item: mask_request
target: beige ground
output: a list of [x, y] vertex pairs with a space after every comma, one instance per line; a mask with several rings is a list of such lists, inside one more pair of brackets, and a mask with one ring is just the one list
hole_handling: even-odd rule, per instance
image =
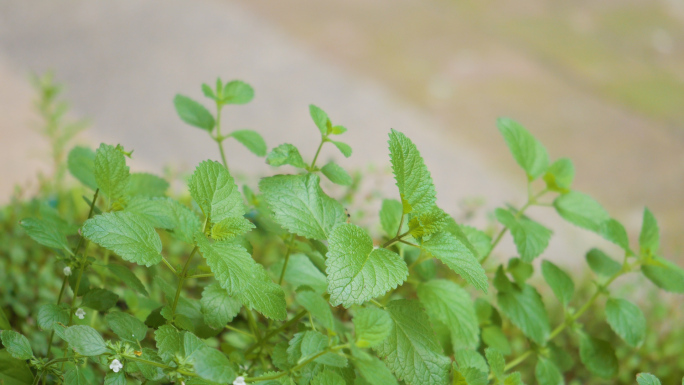
[[[0, 0], [0, 194], [0, 201], [5, 202], [15, 183], [26, 183], [40, 166], [38, 140], [28, 129], [31, 92], [25, 79], [27, 71], [52, 68], [67, 85], [77, 115], [93, 118], [92, 141], [118, 142], [135, 151], [134, 168], [158, 172], [168, 163], [188, 169], [206, 157], [218, 158], [213, 144], [201, 131], [183, 125], [175, 115], [171, 101], [177, 91], [200, 99], [199, 83], [213, 81], [216, 75], [243, 79], [253, 84], [258, 95], [250, 105], [231, 108], [224, 117], [227, 128], [253, 128], [263, 133], [270, 148], [287, 140], [300, 146], [306, 159], [314, 153], [318, 133], [308, 118], [307, 104], [315, 103], [327, 110], [333, 120], [350, 128], [346, 138], [356, 153], [340, 164], [353, 169], [369, 163], [387, 167], [386, 135], [391, 127], [404, 132], [417, 142], [435, 179], [440, 204], [453, 214], [458, 214], [460, 200], [483, 195], [489, 209], [506, 201], [520, 205], [524, 196], [522, 179], [495, 128], [495, 117], [504, 114], [524, 122], [549, 148], [552, 157], [571, 156], [577, 164], [577, 187], [596, 196], [620, 219], [626, 221], [632, 234], [638, 230], [642, 205], [650, 206], [662, 220], [669, 252], [681, 247], [684, 178], [681, 127], [662, 115], [636, 112], [593, 88], [578, 84], [577, 78], [539, 58], [528, 45], [522, 49], [501, 37], [501, 31], [482, 28], [482, 18], [468, 17], [443, 2], [329, 1], [324, 8], [305, 0], [287, 2], [122, 0], [116, 2]], [[553, 214], [543, 209], [532, 213], [558, 233], [547, 254], [570, 264], [580, 264], [583, 252], [597, 239], [560, 222]], [[229, 162], [237, 172], [268, 172], [268, 166], [236, 145], [229, 145]], [[390, 177], [377, 181], [390, 195], [393, 191]]]

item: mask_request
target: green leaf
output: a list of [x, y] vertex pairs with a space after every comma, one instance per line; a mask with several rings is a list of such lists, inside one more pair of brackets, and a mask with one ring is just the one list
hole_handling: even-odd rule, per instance
[[151, 226], [155, 228], [169, 229], [169, 230], [174, 228], [176, 224], [176, 219], [169, 203], [170, 198], [151, 198], [139, 196], [131, 199], [126, 206], [124, 211], [136, 214], [146, 221]]
[[470, 226], [460, 225], [459, 227], [466, 237], [476, 250], [480, 260], [489, 254], [491, 249], [492, 239], [489, 235], [475, 228]]
[[227, 104], [244, 104], [248, 103], [253, 99], [254, 95], [254, 91], [252, 87], [248, 84], [242, 81], [236, 80], [227, 83], [224, 87], [222, 93], [222, 97], [221, 102]]
[[511, 348], [509, 343], [508, 338], [504, 333], [499, 326], [492, 325], [494, 326], [487, 326], [482, 328], [481, 335], [482, 340], [487, 346], [495, 349], [499, 351], [505, 355], [511, 355]]
[[132, 173], [129, 180], [128, 193], [132, 196], [160, 197], [164, 197], [169, 186], [169, 183], [161, 177], [147, 173]]
[[225, 240], [234, 238], [242, 235], [256, 227], [253, 223], [242, 216], [232, 217], [226, 218], [212, 226], [211, 231], [211, 237], [216, 240]]
[[108, 326], [120, 339], [137, 345], [141, 341], [145, 339], [148, 329], [146, 325], [136, 317], [126, 313], [116, 311], [109, 313], [105, 316], [105, 320]]
[[130, 174], [129, 168], [126, 164], [125, 156], [120, 146], [116, 147], [102, 143], [96, 152], [93, 170], [96, 183], [100, 191], [113, 202], [124, 196], [129, 186]]
[[202, 229], [199, 217], [194, 211], [172, 199], [168, 199], [168, 203], [174, 215], [174, 227], [171, 235], [182, 241], [190, 244], [194, 243], [194, 234]]
[[561, 303], [565, 306], [570, 302], [574, 293], [574, 283], [568, 274], [550, 261], [546, 260], [542, 262], [542, 273], [545, 280]]
[[155, 340], [159, 355], [165, 363], [171, 361], [176, 354], [183, 355], [184, 351], [183, 343], [183, 339], [179, 331], [171, 325], [166, 324], [159, 327], [155, 332]]
[[508, 118], [499, 118], [497, 121], [497, 126], [517, 163], [525, 170], [529, 178], [533, 180], [542, 175], [547, 169], [549, 165], [549, 159], [547, 151], [543, 145], [527, 130], [520, 124]]
[[303, 160], [297, 148], [291, 144], [286, 143], [280, 145], [272, 150], [266, 157], [266, 161], [269, 165], [277, 167], [284, 165], [291, 165], [298, 168], [307, 169], [307, 164]]
[[614, 219], [610, 219], [601, 223], [599, 229], [599, 233], [602, 237], [611, 242], [619, 246], [626, 251], [628, 255], [634, 255], [629, 246], [629, 241], [627, 233], [624, 227], [621, 223]]
[[201, 87], [204, 96], [210, 99], [216, 100], [216, 96], [213, 89], [210, 86], [205, 83], [203, 83]]
[[631, 346], [636, 347], [642, 343], [645, 337], [646, 331], [646, 319], [641, 309], [629, 301], [622, 299], [610, 298], [606, 303], [605, 312], [606, 310], [606, 318], [608, 323], [616, 334], [617, 334]]
[[649, 209], [644, 209], [642, 226], [639, 239], [640, 250], [642, 256], [646, 256], [655, 255], [659, 249], [660, 240], [658, 223], [655, 217]]
[[111, 275], [120, 280], [130, 288], [142, 295], [147, 296], [149, 295], [144, 285], [134, 273], [128, 268], [124, 266], [117, 264], [113, 264], [111, 263], [106, 266], [111, 271]]
[[501, 352], [495, 349], [487, 348], [485, 351], [485, 355], [491, 371], [495, 378], [500, 379], [504, 379], [505, 364], [505, 360]]
[[436, 198], [436, 194], [430, 173], [424, 163], [423, 159], [414, 143], [402, 133], [392, 130], [389, 136], [389, 146], [392, 168], [404, 207], [404, 213], [415, 212], [419, 212], [430, 209], [434, 205]]
[[519, 372], [514, 372], [513, 374], [507, 375], [504, 381], [504, 385], [525, 385], [521, 378], [521, 373]]
[[104, 381], [104, 385], [127, 385], [128, 381], [127, 383], [126, 377], [124, 371], [121, 371], [117, 372], [108, 372], [105, 377]]
[[549, 190], [565, 193], [569, 192], [575, 175], [575, 169], [571, 160], [567, 158], [561, 158], [552, 163], [543, 178]]
[[228, 358], [221, 352], [215, 349], [205, 346], [193, 352], [191, 358], [194, 363], [194, 369], [196, 374], [202, 378], [216, 382], [225, 383], [229, 383], [235, 380], [236, 374]]
[[56, 225], [47, 220], [34, 218], [27, 218], [20, 221], [19, 223], [22, 227], [32, 239], [42, 245], [56, 249], [65, 250], [68, 254], [72, 254], [67, 241], [66, 236]]
[[329, 370], [325, 370], [314, 377], [310, 384], [313, 385], [346, 385], [346, 383], [342, 377], [338, 374]]
[[174, 105], [179, 117], [186, 123], [192, 126], [200, 128], [210, 132], [212, 131], [215, 125], [215, 121], [212, 115], [204, 106], [190, 98], [179, 94], [177, 94], [174, 99]]
[[394, 237], [397, 232], [403, 213], [403, 208], [401, 202], [393, 199], [384, 199], [379, 213], [381, 225], [386, 234], [391, 237]]
[[643, 273], [650, 281], [663, 290], [675, 293], [684, 293], [684, 269], [673, 263], [661, 257], [654, 257], [643, 264], [641, 268]]
[[455, 366], [454, 362], [454, 372], [453, 385], [487, 385], [489, 382], [488, 377], [488, 373], [480, 371], [478, 368], [468, 367], [458, 370]]
[[93, 190], [97, 189], [97, 184], [94, 173], [94, 168], [95, 152], [91, 149], [86, 147], [76, 146], [69, 152], [67, 160], [67, 166], [71, 174], [83, 184]]
[[392, 330], [393, 326], [393, 321], [388, 313], [380, 309], [373, 307], [359, 309], [352, 320], [354, 324], [356, 337], [356, 345], [360, 347], [371, 347], [376, 346], [385, 340]]
[[25, 360], [14, 359], [6, 349], [0, 349], [0, 382], [4, 385], [29, 385], [33, 384], [34, 376], [31, 370], [28, 366]]
[[661, 385], [661, 383], [659, 379], [655, 376], [649, 373], [640, 373], [636, 375], [638, 385]]
[[599, 275], [610, 277], [618, 273], [622, 269], [622, 265], [615, 261], [609, 257], [602, 251], [598, 249], [594, 248], [589, 251], [586, 255], [586, 259], [592, 271]]
[[345, 220], [344, 210], [341, 204], [324, 193], [319, 184], [319, 177], [313, 173], [305, 175], [279, 175], [262, 179], [259, 186], [264, 198], [269, 206], [275, 213], [275, 221], [284, 228], [303, 237], [314, 239], [326, 239], [335, 225]]
[[434, 206], [430, 209], [422, 212], [415, 216], [410, 216], [412, 217], [409, 221], [409, 228], [413, 237], [425, 237], [433, 234], [441, 230], [454, 220], [445, 212], [441, 208]]
[[105, 289], [99, 288], [94, 288], [87, 292], [83, 298], [83, 302], [82, 305], [98, 311], [104, 312], [105, 311], [116, 305], [119, 296], [110, 291]]
[[587, 335], [582, 335], [580, 342], [580, 358], [582, 362], [589, 371], [599, 377], [607, 379], [615, 377], [618, 372], [618, 361], [614, 351], [610, 343], [606, 341], [594, 338]]
[[14, 358], [22, 360], [27, 360], [33, 357], [33, 351], [27, 338], [23, 335], [12, 330], [4, 330], [0, 332], [0, 338], [5, 348]]
[[[327, 289], [327, 278], [311, 261], [305, 254], [290, 254], [290, 260], [287, 266], [284, 277], [284, 281], [292, 285], [296, 288], [303, 286], [308, 286], [318, 293], [324, 293]], [[281, 262], [274, 265], [273, 270], [276, 274], [274, 275], [279, 277], [284, 263]]]
[[339, 125], [335, 125], [337, 126], [333, 126], [331, 130], [331, 134], [335, 135], [339, 135], [344, 133], [348, 130], [347, 129], [346, 127]]
[[162, 246], [161, 239], [154, 229], [141, 218], [135, 214], [126, 212], [112, 212], [96, 216], [86, 221], [81, 229], [84, 237], [117, 254], [125, 260], [149, 267], [160, 262], [162, 258], [161, 254]]
[[284, 293], [281, 287], [273, 283], [261, 265], [257, 264], [251, 257], [238, 240], [230, 241], [223, 241], [211, 243], [203, 234], [197, 234], [196, 241], [201, 252], [219, 284], [227, 291], [228, 295], [235, 296], [245, 305], [258, 311], [269, 318], [280, 320], [286, 318], [286, 307]]
[[246, 147], [250, 151], [256, 155], [261, 157], [266, 156], [267, 151], [267, 147], [265, 142], [263, 138], [260, 134], [255, 131], [251, 130], [236, 130], [238, 131], [233, 131], [230, 135]]
[[347, 158], [351, 157], [352, 152], [352, 148], [347, 144], [343, 142], [337, 141], [331, 141], [343, 155]]
[[217, 329], [223, 329], [226, 324], [231, 321], [239, 312], [242, 306], [241, 302], [234, 297], [228, 295], [227, 291], [221, 287], [218, 283], [212, 283], [204, 288], [200, 303], [205, 322], [211, 327]]
[[199, 164], [192, 175], [189, 182], [189, 187], [192, 197], [212, 223], [217, 223], [229, 217], [244, 216], [246, 209], [244, 205], [242, 196], [237, 187], [233, 178], [225, 167], [218, 162], [207, 160]]
[[408, 269], [402, 258], [395, 253], [386, 249], [374, 249], [371, 237], [361, 228], [353, 224], [342, 223], [336, 226], [331, 233], [328, 241], [329, 247], [326, 263], [326, 270], [328, 277], [328, 291], [330, 295], [330, 302], [332, 306], [342, 305], [347, 308], [354, 304], [361, 304], [371, 299], [378, 297], [395, 288], [405, 280], [408, 275]]
[[64, 385], [87, 385], [88, 381], [83, 371], [78, 368], [74, 368], [67, 371], [64, 375]]
[[510, 211], [499, 208], [495, 210], [495, 214], [498, 221], [508, 228], [511, 232], [518, 252], [522, 260], [526, 262], [530, 262], [538, 256], [547, 248], [552, 232], [552, 231], [537, 222], [527, 218], [516, 218]]
[[459, 369], [471, 368], [475, 368], [482, 372], [489, 373], [489, 368], [487, 363], [482, 355], [476, 351], [460, 349], [454, 351], [454, 357]]
[[417, 293], [421, 302], [425, 307], [427, 312], [431, 319], [442, 323], [448, 327], [451, 335], [453, 349], [476, 348], [479, 340], [478, 336], [479, 332], [478, 322], [473, 303], [470, 297], [469, 293], [453, 282], [445, 280], [433, 280], [431, 281], [422, 283], [418, 286]]
[[0, 330], [5, 329], [11, 329], [10, 323], [9, 322], [4, 312], [0, 306]]
[[328, 126], [330, 122], [328, 115], [324, 111], [318, 107], [310, 103], [309, 108], [311, 118], [318, 128], [322, 136], [326, 136], [328, 132]]
[[296, 294], [296, 301], [302, 306], [319, 322], [326, 327], [327, 330], [334, 330], [334, 320], [331, 308], [328, 303], [320, 294], [310, 291], [303, 291]]
[[67, 327], [64, 333], [64, 338], [70, 346], [70, 347], [83, 356], [97, 356], [109, 352], [102, 337], [96, 330], [89, 326], [81, 325]]
[[484, 270], [473, 251], [463, 241], [452, 234], [445, 231], [443, 231], [433, 235], [421, 244], [421, 248], [435, 257], [439, 259], [455, 272], [462, 276], [463, 278], [478, 289], [486, 293], [488, 290], [488, 280]]
[[368, 384], [397, 385], [397, 381], [385, 364], [377, 358], [368, 354], [366, 359], [357, 358], [352, 361], [362, 378], [366, 380]]
[[[53, 324], [56, 323], [68, 324], [69, 320], [69, 311], [64, 307], [53, 304], [46, 304], [41, 306], [38, 310], [36, 319], [39, 327], [43, 330], [50, 330], [53, 328]], [[4, 328], [1, 324], [0, 328]]]
[[562, 385], [565, 383], [563, 377], [558, 368], [551, 360], [539, 356], [535, 369], [535, 376], [539, 384], [540, 385]]
[[610, 219], [610, 217], [606, 211], [599, 203], [589, 196], [579, 192], [574, 191], [561, 195], [554, 200], [553, 204], [560, 216], [569, 222], [574, 224], [579, 227], [598, 233], [602, 223]]
[[[303, 336], [300, 344], [301, 356], [300, 362], [308, 358], [310, 358], [324, 351], [328, 348], [328, 338], [322, 334], [316, 331], [306, 331]], [[318, 363], [340, 367], [346, 366], [346, 359], [334, 353], [326, 353], [313, 360]]]
[[390, 334], [379, 346], [375, 348], [378, 354], [397, 377], [402, 378], [408, 385], [437, 384], [445, 384], [448, 380], [448, 375], [450, 367], [450, 359], [444, 356], [441, 348], [433, 332], [430, 328], [427, 316], [416, 301], [399, 300], [390, 302], [386, 309], [390, 315], [395, 325]]
[[531, 263], [524, 262], [519, 258], [511, 258], [506, 269], [513, 277], [514, 281], [520, 285], [524, 284], [534, 273], [534, 268]]
[[336, 184], [340, 185], [347, 186], [351, 185], [353, 181], [350, 175], [341, 167], [335, 163], [336, 162], [331, 161], [321, 168], [321, 172], [331, 181]]
[[522, 330], [524, 334], [535, 342], [540, 345], [544, 345], [550, 333], [550, 325], [548, 316], [546, 310], [539, 294], [533, 287], [525, 284], [519, 288], [513, 285], [506, 291], [498, 291], [497, 296], [498, 302], [500, 309], [509, 320], [515, 325]]

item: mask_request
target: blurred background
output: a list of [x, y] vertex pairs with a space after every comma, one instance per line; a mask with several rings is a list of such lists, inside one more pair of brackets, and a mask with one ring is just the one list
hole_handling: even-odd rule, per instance
[[[124, 0], [112, 1], [58, 0], [42, 1], [0, 0], [0, 179], [0, 203], [7, 203], [17, 184], [29, 189], [39, 171], [50, 172], [50, 162], [44, 154], [46, 142], [29, 128], [35, 122], [28, 74], [53, 69], [58, 80], [65, 83], [75, 116], [89, 118], [92, 126], [79, 138], [94, 147], [100, 142], [120, 143], [134, 152], [133, 169], [161, 173], [165, 166], [188, 171], [206, 157], [219, 159], [215, 144], [201, 132], [180, 122], [173, 108], [172, 97], [178, 92], [202, 100], [200, 83], [211, 83], [220, 75], [224, 80], [241, 79], [253, 85], [257, 95], [252, 103], [227, 109], [223, 118], [225, 130], [249, 128], [262, 132], [270, 149], [286, 141], [296, 144], [310, 158], [319, 139], [307, 113], [309, 102], [324, 108], [335, 123], [345, 125], [355, 154], [349, 159], [338, 159], [346, 169], [362, 169], [370, 164], [381, 170], [388, 169], [387, 133], [391, 127], [404, 132], [417, 143], [436, 182], [440, 205], [454, 214], [475, 197], [483, 202], [483, 212], [505, 202], [525, 203], [524, 176], [508, 151], [495, 126], [496, 117], [508, 116], [522, 123], [547, 146], [552, 159], [569, 156], [577, 168], [575, 187], [597, 198], [634, 235], [638, 234], [643, 206], [649, 206], [661, 223], [664, 253], [672, 259], [683, 254], [684, 215], [684, 0], [521, 1], [405, 0], [280, 0]], [[577, 261], [597, 238], [561, 223], [553, 213], [539, 219], [559, 234], [547, 252], [559, 258], [572, 254]], [[236, 144], [228, 145], [228, 161], [237, 173], [269, 173], [269, 166]], [[393, 191], [391, 175], [380, 172], [377, 183]]]

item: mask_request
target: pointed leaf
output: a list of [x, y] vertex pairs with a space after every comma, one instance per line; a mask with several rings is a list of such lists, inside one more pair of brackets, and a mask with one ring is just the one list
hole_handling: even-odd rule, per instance
[[616, 376], [618, 372], [618, 362], [614, 350], [609, 342], [591, 337], [587, 335], [583, 335], [580, 340], [580, 357], [582, 362], [588, 370], [597, 376], [602, 378], [609, 379]]
[[201, 303], [201, 307], [205, 322], [211, 327], [217, 329], [221, 329], [238, 314], [242, 306], [241, 302], [234, 297], [230, 296], [218, 283], [214, 283], [205, 287], [202, 293]]
[[402, 133], [392, 130], [389, 136], [389, 144], [391, 163], [397, 186], [402, 198], [402, 202], [408, 204], [403, 213], [418, 212], [429, 209], [434, 205], [436, 198], [436, 192], [429, 172], [415, 144]]
[[643, 256], [655, 255], [659, 249], [660, 240], [658, 223], [655, 217], [649, 209], [644, 209], [642, 226], [639, 239], [639, 243], [642, 257]]
[[89, 326], [81, 325], [67, 327], [64, 333], [64, 338], [73, 350], [84, 356], [97, 356], [109, 352], [102, 337], [96, 330]]
[[511, 322], [521, 329], [525, 335], [540, 345], [544, 345], [550, 333], [550, 325], [548, 315], [540, 296], [536, 290], [531, 286], [527, 285], [522, 285], [521, 289], [512, 285], [508, 291], [498, 291], [497, 296], [498, 302], [500, 309]]
[[561, 195], [554, 200], [553, 204], [560, 216], [569, 222], [574, 224], [582, 228], [598, 233], [602, 223], [610, 219], [609, 215], [606, 211], [599, 203], [589, 196], [579, 192], [574, 191]]
[[303, 160], [297, 148], [291, 144], [286, 143], [280, 145], [272, 150], [266, 157], [266, 161], [269, 165], [277, 167], [284, 165], [291, 165], [298, 168], [307, 169], [307, 164]]
[[240, 193], [233, 178], [225, 167], [217, 162], [208, 160], [201, 163], [195, 170], [189, 182], [190, 193], [195, 201], [200, 207], [205, 215], [211, 219], [212, 223], [217, 223], [229, 217], [243, 216], [246, 210]]
[[263, 138], [260, 134], [255, 131], [251, 130], [236, 130], [238, 131], [233, 131], [230, 135], [237, 140], [242, 144], [250, 151], [256, 155], [261, 157], [266, 156], [267, 148], [266, 144]]
[[433, 235], [427, 240], [422, 243], [421, 248], [432, 255], [439, 259], [455, 272], [461, 276], [472, 285], [486, 293], [488, 289], [488, 281], [484, 270], [473, 252], [464, 242], [448, 232], [443, 231]]
[[589, 251], [586, 255], [586, 259], [592, 271], [593, 271], [597, 274], [605, 276], [610, 277], [618, 273], [622, 268], [621, 264], [620, 264], [609, 257], [602, 251], [598, 249], [594, 248]]
[[341, 167], [334, 162], [331, 161], [321, 168], [321, 172], [331, 181], [336, 184], [340, 185], [347, 186], [351, 185], [353, 181], [350, 175]]
[[67, 166], [71, 174], [83, 184], [93, 190], [97, 189], [97, 184], [94, 173], [94, 168], [95, 152], [91, 149], [86, 147], [76, 146], [69, 153], [67, 160]]
[[623, 299], [610, 298], [606, 303], [605, 312], [606, 310], [606, 318], [608, 323], [616, 334], [617, 334], [631, 346], [636, 347], [644, 340], [646, 332], [646, 319], [643, 313], [639, 307], [628, 301]]
[[[637, 381], [638, 385], [661, 385], [661, 383], [659, 379], [655, 376], [649, 373], [640, 373], [638, 374], [637, 375]], [[684, 383], [684, 378], [683, 381]]]
[[122, 150], [119, 146], [116, 147], [102, 143], [98, 149], [94, 161], [94, 176], [98, 187], [101, 193], [108, 197], [112, 202], [124, 196], [128, 188], [130, 177], [130, 173], [129, 168], [126, 164], [125, 156]]
[[200, 128], [210, 132], [212, 131], [215, 125], [215, 121], [212, 115], [204, 106], [190, 98], [179, 94], [177, 94], [174, 99], [174, 106], [179, 117], [186, 123], [192, 126]]
[[117, 311], [109, 313], [104, 317], [110, 329], [121, 339], [132, 343], [136, 345], [141, 341], [145, 339], [148, 329], [146, 325], [137, 318], [129, 314]]
[[331, 141], [343, 155], [347, 158], [351, 157], [352, 152], [352, 148], [347, 144], [343, 142], [337, 141]]
[[551, 360], [539, 356], [537, 363], [535, 367], [535, 376], [539, 384], [540, 385], [562, 385], [565, 383], [563, 377], [558, 368]]
[[667, 291], [675, 293], [684, 293], [684, 269], [673, 263], [661, 257], [654, 257], [643, 264], [641, 269], [644, 275], [653, 283], [660, 288]]
[[542, 273], [545, 280], [561, 303], [565, 306], [570, 302], [574, 293], [574, 283], [568, 274], [550, 261], [546, 260], [542, 262]]
[[308, 106], [309, 108], [310, 115], [313, 121], [318, 128], [322, 136], [326, 136], [327, 134], [329, 119], [328, 115], [320, 108], [312, 104]]
[[0, 332], [0, 338], [4, 347], [14, 358], [22, 360], [27, 360], [33, 357], [33, 351], [27, 338], [23, 335], [12, 330], [4, 330]]
[[253, 99], [254, 95], [254, 91], [252, 87], [248, 84], [242, 81], [238, 80], [234, 80], [227, 83], [224, 87], [222, 93], [222, 97], [221, 102], [227, 104], [244, 104], [249, 103]]
[[53, 248], [67, 251], [70, 255], [71, 253], [66, 236], [56, 225], [47, 220], [34, 218], [27, 218], [20, 221], [19, 223], [29, 236], [35, 241], [42, 245]]
[[354, 324], [356, 336], [356, 345], [360, 347], [373, 347], [384, 341], [387, 336], [391, 333], [393, 326], [393, 322], [388, 313], [380, 309], [371, 307], [367, 308], [363, 308], [357, 311], [352, 320]]
[[549, 163], [549, 159], [548, 154], [545, 148], [531, 133], [518, 123], [508, 118], [498, 118], [497, 125], [517, 163], [524, 169], [531, 180], [535, 179], [542, 175], [547, 170]]
[[512, 235], [518, 252], [522, 260], [526, 262], [530, 262], [539, 255], [547, 248], [552, 232], [552, 231], [537, 222], [527, 218], [516, 218], [510, 211], [502, 209], [496, 209], [495, 214], [498, 221], [510, 229]]
[[160, 197], [164, 197], [167, 189], [169, 188], [169, 183], [161, 177], [147, 173], [132, 173], [129, 180], [128, 193], [132, 196]]

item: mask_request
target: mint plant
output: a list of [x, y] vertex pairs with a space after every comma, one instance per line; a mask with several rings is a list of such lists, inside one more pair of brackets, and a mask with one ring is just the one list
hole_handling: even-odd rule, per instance
[[[134, 383], [310, 385], [379, 384], [563, 384], [579, 365], [594, 378], [614, 379], [622, 368], [612, 344], [588, 325], [586, 313], [600, 306], [609, 329], [631, 349], [640, 347], [647, 335], [647, 320], [638, 306], [610, 292], [611, 283], [626, 274], [642, 274], [665, 292], [684, 293], [684, 270], [659, 254], [659, 227], [653, 214], [645, 208], [638, 242], [631, 242], [623, 225], [588, 195], [573, 190], [574, 168], [570, 159], [561, 158], [552, 163], [544, 146], [516, 121], [499, 118], [497, 126], [528, 182], [527, 202], [522, 207], [501, 207], [493, 213], [500, 226], [495, 235], [458, 222], [438, 206], [433, 181], [416, 145], [400, 131], [389, 131], [389, 156], [398, 191], [395, 197], [383, 200], [379, 214], [380, 236], [354, 222], [340, 202], [321, 188], [321, 175], [342, 187], [354, 184], [349, 174], [338, 163], [316, 164], [327, 142], [348, 158], [352, 148], [336, 138], [346, 132], [345, 126], [335, 125], [321, 108], [310, 105], [310, 114], [321, 140], [309, 163], [294, 144], [284, 143], [267, 152], [264, 140], [255, 131], [239, 130], [226, 135], [221, 133], [221, 110], [228, 104], [245, 104], [253, 98], [253, 89], [241, 80], [223, 84], [219, 78], [214, 89], [203, 84], [203, 94], [217, 105], [215, 115], [196, 101], [178, 94], [173, 101], [182, 121], [206, 131], [218, 145], [222, 163], [211, 160], [200, 162], [187, 182], [190, 196], [169, 197], [167, 180], [150, 174], [131, 172], [125, 160], [132, 155], [120, 146], [103, 144], [96, 150], [76, 146], [69, 155], [68, 170], [91, 193], [83, 199], [88, 210], [76, 227], [49, 209], [19, 223], [32, 240], [52, 251], [54, 267], [62, 276], [58, 296], [31, 311], [48, 342], [39, 349], [31, 347], [42, 334], [22, 335], [0, 311], [0, 383], [126, 384]], [[597, 234], [618, 246], [622, 254], [614, 257], [598, 249], [589, 250], [585, 259], [595, 275], [593, 293], [584, 299], [576, 289], [574, 280], [564, 269], [547, 260], [533, 264], [546, 250], [553, 231], [525, 214], [531, 206], [548, 206], [570, 223]], [[279, 171], [260, 180], [257, 193], [246, 185], [240, 189], [228, 168], [222, 142], [232, 136]], [[510, 231], [519, 256], [503, 262], [491, 258], [506, 233]], [[661, 383], [646, 366], [635, 379], [640, 385]], [[531, 285], [535, 266], [540, 266], [546, 288]], [[548, 311], [548, 305], [561, 309], [562, 317]], [[539, 291], [555, 296], [544, 301]], [[581, 364], [573, 362], [572, 353], [578, 354]]]

